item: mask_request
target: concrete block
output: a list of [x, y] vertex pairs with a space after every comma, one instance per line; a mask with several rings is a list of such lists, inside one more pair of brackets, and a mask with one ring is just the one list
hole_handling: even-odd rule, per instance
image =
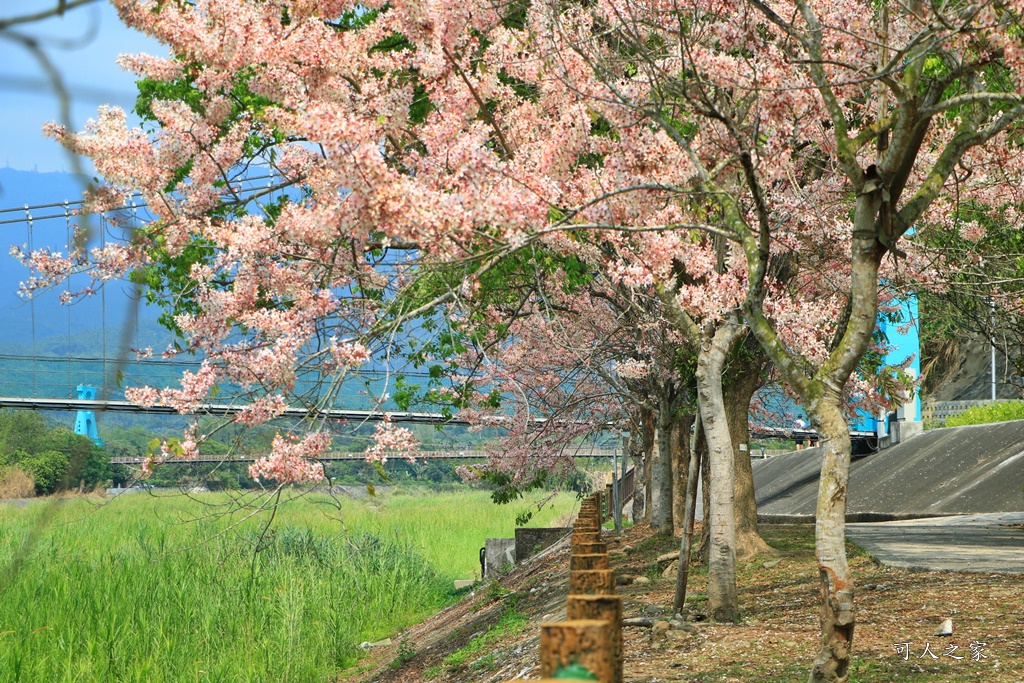
[[516, 563], [516, 539], [512, 538], [487, 538], [485, 544], [485, 576], [495, 576], [506, 566], [514, 566]]
[[569, 595], [615, 595], [616, 576], [612, 570], [584, 570], [582, 571], [569, 571]]
[[583, 555], [570, 554], [570, 571], [610, 570], [609, 557], [607, 553]]

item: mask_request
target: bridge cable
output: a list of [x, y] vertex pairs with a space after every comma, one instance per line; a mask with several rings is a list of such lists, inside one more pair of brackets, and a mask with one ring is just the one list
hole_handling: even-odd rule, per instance
[[[72, 397], [77, 395], [71, 388], [73, 384], [72, 349], [72, 333], [71, 288], [70, 276], [66, 281], [66, 286], [67, 300], [65, 304], [67, 311], [67, 382], [68, 390]], [[71, 251], [73, 247], [73, 241], [71, 215], [69, 203], [65, 198], [64, 206], [66, 229], [66, 248], [68, 251], [68, 257], [72, 258]]]
[[[141, 297], [143, 296], [140, 285], [137, 283], [133, 285], [134, 313], [134, 326], [135, 346], [136, 350], [135, 357], [135, 373], [137, 377], [141, 377], [140, 356], [138, 350], [142, 348], [140, 338], [140, 322], [139, 313], [141, 305]], [[133, 194], [129, 199], [130, 204], [131, 218], [131, 233], [133, 234], [140, 229], [139, 227], [138, 208], [135, 202], [135, 197]]]
[[[107, 318], [106, 313], [106, 286], [100, 286], [101, 304], [101, 321], [102, 355], [103, 359], [102, 366], [102, 394], [104, 398], [109, 398], [107, 368], [107, 333], [106, 322]], [[105, 247], [106, 229], [106, 217], [102, 212], [99, 216], [100, 252], [102, 253]]]
[[[37, 373], [38, 375], [37, 360], [36, 327], [34, 292], [30, 292], [30, 297], [29, 301], [31, 322], [32, 364], [32, 371], [33, 377], [32, 382], [33, 394], [33, 398], [38, 397], [37, 382]], [[34, 247], [34, 229], [33, 218], [28, 205], [26, 204], [24, 209], [26, 214], [27, 234], [27, 245], [29, 254], [31, 257]]]

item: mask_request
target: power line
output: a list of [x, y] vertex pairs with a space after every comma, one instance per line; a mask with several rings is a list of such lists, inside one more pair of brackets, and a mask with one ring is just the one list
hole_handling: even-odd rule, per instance
[[[68, 217], [68, 209], [76, 211], [85, 206], [85, 200], [65, 200], [60, 202], [32, 205], [25, 205], [7, 208], [0, 208], [0, 215], [19, 213], [27, 215], [15, 218], [6, 218], [0, 219], [0, 225], [17, 224], [23, 224], [33, 221], [49, 220]], [[142, 193], [131, 193], [128, 203], [106, 210], [103, 214], [115, 213], [123, 211], [134, 211], [139, 209], [148, 208], [148, 203], [134, 201], [142, 197]], [[271, 180], [279, 176], [272, 174], [253, 176], [238, 180], [238, 184], [252, 183], [265, 180]], [[61, 209], [60, 213], [37, 216], [31, 214], [32, 211], [40, 211], [46, 209]], [[244, 188], [243, 192], [252, 190], [256, 188]]]

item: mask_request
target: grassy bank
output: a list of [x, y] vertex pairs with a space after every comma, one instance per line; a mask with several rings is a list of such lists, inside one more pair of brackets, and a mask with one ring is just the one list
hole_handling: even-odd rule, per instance
[[[227, 497], [212, 495], [196, 500], [139, 495], [123, 496], [98, 509], [86, 501], [72, 500], [56, 506], [41, 501], [22, 508], [0, 504], [0, 569], [18, 567], [0, 578], [0, 681], [320, 681], [351, 665], [359, 655], [358, 643], [383, 638], [439, 608], [451, 599], [451, 578], [468, 578], [478, 572], [477, 551], [486, 536], [511, 536], [516, 508], [492, 506], [484, 493], [434, 495], [395, 495], [372, 501], [334, 501], [324, 496], [307, 496], [278, 509], [271, 533], [260, 534], [271, 512], [253, 516], [232, 507]], [[555, 508], [537, 514], [534, 524], [542, 525], [571, 508], [572, 498], [563, 495]], [[38, 535], [27, 554], [22, 549], [34, 533]]]

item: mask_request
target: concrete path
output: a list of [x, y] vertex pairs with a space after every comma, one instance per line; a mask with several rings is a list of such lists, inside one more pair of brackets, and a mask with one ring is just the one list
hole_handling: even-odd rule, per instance
[[963, 515], [890, 522], [847, 524], [847, 537], [868, 551], [877, 561], [889, 566], [913, 569], [959, 571], [985, 573], [1024, 573], [1024, 529], [1007, 526], [1024, 524], [1024, 512]]

